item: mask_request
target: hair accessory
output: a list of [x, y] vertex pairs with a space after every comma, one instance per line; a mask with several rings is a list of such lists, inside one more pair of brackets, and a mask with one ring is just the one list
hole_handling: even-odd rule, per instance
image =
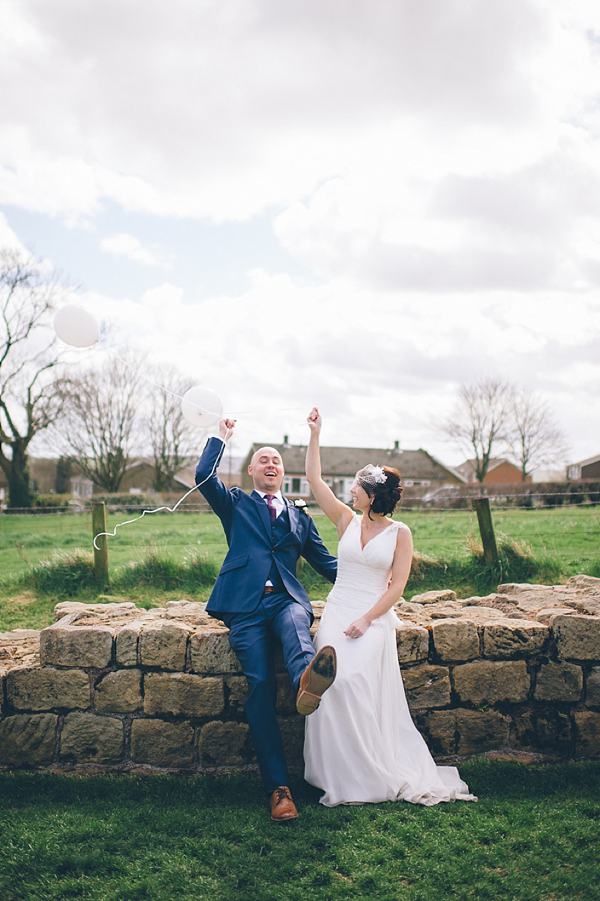
[[386, 482], [387, 478], [387, 474], [382, 467], [377, 465], [368, 464], [358, 471], [355, 478], [360, 483], [372, 489], [378, 484], [382, 484]]

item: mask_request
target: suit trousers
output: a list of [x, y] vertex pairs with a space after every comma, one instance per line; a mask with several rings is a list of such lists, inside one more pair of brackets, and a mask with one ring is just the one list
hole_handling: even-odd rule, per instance
[[282, 739], [275, 711], [277, 688], [273, 656], [275, 638], [279, 639], [282, 645], [284, 662], [294, 689], [297, 690], [300, 677], [314, 656], [315, 652], [310, 633], [310, 614], [285, 591], [263, 595], [257, 608], [250, 613], [235, 613], [228, 620], [230, 645], [238, 657], [248, 684], [248, 693], [245, 709], [264, 785], [268, 795], [280, 786], [290, 784]]

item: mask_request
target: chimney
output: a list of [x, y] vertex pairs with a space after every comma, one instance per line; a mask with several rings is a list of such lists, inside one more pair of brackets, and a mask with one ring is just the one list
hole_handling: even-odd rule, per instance
[[395, 440], [394, 443], [394, 449], [395, 451], [399, 451], [400, 449], [400, 445], [399, 440]]
[[289, 437], [286, 433], [283, 438], [283, 446], [285, 447], [289, 447]]

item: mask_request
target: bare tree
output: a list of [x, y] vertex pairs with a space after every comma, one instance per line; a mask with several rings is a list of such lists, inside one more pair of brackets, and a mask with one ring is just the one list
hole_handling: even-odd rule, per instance
[[164, 365], [155, 367], [149, 371], [155, 384], [149, 391], [149, 401], [148, 412], [144, 420], [145, 433], [151, 446], [154, 464], [154, 489], [159, 492], [169, 488], [175, 475], [193, 451], [197, 450], [198, 438], [197, 433], [184, 417], [181, 408], [181, 397], [193, 384], [191, 380], [187, 379], [173, 366]]
[[482, 378], [477, 381], [462, 385], [459, 390], [459, 399], [452, 415], [445, 420], [439, 428], [442, 433], [453, 440], [473, 463], [475, 474], [478, 482], [482, 483], [488, 470], [495, 448], [505, 442], [509, 433], [511, 410], [511, 386], [503, 380], [494, 378]]
[[67, 291], [57, 276], [34, 259], [14, 250], [0, 249], [0, 465], [9, 483], [9, 507], [30, 507], [32, 502], [29, 471], [28, 448], [33, 438], [56, 420], [62, 407], [62, 394], [57, 389], [58, 377], [54, 369], [59, 361], [60, 352], [51, 325], [50, 317], [56, 302]]
[[507, 437], [507, 443], [513, 457], [520, 467], [523, 483], [536, 468], [560, 460], [566, 456], [567, 448], [565, 436], [556, 424], [547, 405], [531, 391], [513, 388], [510, 399], [511, 415], [511, 427]]
[[140, 422], [143, 404], [139, 376], [134, 365], [127, 365], [122, 360], [112, 360], [71, 378], [65, 383], [63, 392], [64, 406], [64, 428], [56, 435], [55, 442], [62, 453], [74, 459], [81, 471], [97, 485], [108, 492], [115, 492], [119, 490], [124, 474], [133, 454], [140, 447]]

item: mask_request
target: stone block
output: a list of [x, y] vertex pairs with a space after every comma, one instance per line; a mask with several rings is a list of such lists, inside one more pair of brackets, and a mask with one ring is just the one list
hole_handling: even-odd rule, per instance
[[124, 667], [134, 667], [138, 665], [139, 655], [138, 651], [139, 637], [144, 624], [140, 621], [134, 621], [123, 626], [117, 634], [116, 639], [116, 659], [117, 665]]
[[199, 753], [201, 765], [208, 766], [235, 766], [246, 765], [255, 761], [255, 757], [248, 726], [244, 723], [223, 722], [213, 721], [201, 728], [200, 735]]
[[421, 664], [403, 671], [403, 678], [407, 700], [411, 708], [421, 708], [442, 707], [450, 704], [451, 696], [451, 685], [448, 667], [425, 664]]
[[111, 662], [113, 643], [113, 631], [109, 627], [98, 625], [89, 627], [69, 625], [63, 625], [59, 622], [40, 631], [40, 658], [42, 665], [50, 665], [68, 667], [106, 668]]
[[588, 711], [583, 711], [574, 713], [575, 726], [576, 728], [576, 753], [577, 757], [588, 758], [600, 758], [600, 713]]
[[571, 723], [568, 715], [559, 711], [548, 709], [532, 709], [513, 714], [512, 719], [510, 742], [511, 748], [521, 751], [530, 751], [563, 757], [570, 754], [572, 742]]
[[276, 673], [277, 688], [276, 703], [276, 712], [279, 714], [291, 714], [296, 713], [296, 699], [297, 693], [293, 688], [288, 673]]
[[396, 639], [398, 660], [401, 665], [426, 660], [428, 656], [429, 646], [429, 633], [424, 627], [404, 621], [403, 626], [396, 631]]
[[586, 691], [586, 705], [593, 707], [600, 707], [600, 666], [593, 666], [587, 678]]
[[467, 619], [444, 619], [433, 622], [431, 627], [435, 651], [440, 659], [444, 661], [466, 661], [479, 657], [479, 640], [477, 626], [474, 621]]
[[158, 622], [143, 628], [140, 634], [139, 643], [139, 655], [142, 666], [155, 666], [161, 669], [179, 672], [185, 669], [186, 654], [188, 637], [191, 631], [189, 627], [180, 623]]
[[564, 659], [589, 660], [600, 661], [600, 616], [560, 615], [554, 619], [552, 629], [556, 642], [559, 656]]
[[455, 689], [462, 702], [470, 702], [477, 706], [505, 701], [519, 702], [527, 699], [530, 687], [530, 680], [525, 661], [476, 661], [454, 667], [453, 676]]
[[414, 603], [424, 604], [425, 605], [456, 601], [457, 596], [455, 591], [448, 589], [440, 589], [438, 590], [432, 590], [413, 596], [411, 600]]
[[220, 674], [241, 673], [241, 666], [237, 657], [229, 644], [229, 634], [227, 629], [212, 629], [210, 630], [198, 630], [192, 634], [190, 639], [191, 667], [193, 672], [204, 674]]
[[494, 710], [482, 711], [465, 710], [457, 709], [456, 714], [457, 754], [462, 755], [478, 754], [490, 751], [502, 750], [507, 746], [509, 730], [507, 717]]
[[224, 709], [224, 699], [223, 680], [219, 677], [206, 677], [185, 673], [149, 673], [144, 676], [144, 712], [150, 715], [162, 714], [183, 715], [192, 717], [219, 716]]
[[432, 755], [436, 757], [453, 756], [456, 752], [456, 712], [452, 710], [432, 710], [430, 711], [417, 711], [414, 717], [415, 724], [426, 742]]
[[57, 669], [49, 667], [37, 667], [11, 670], [6, 677], [7, 700], [15, 709], [39, 711], [57, 708], [86, 708], [90, 706], [90, 686], [88, 673], [77, 669]]
[[490, 622], [485, 624], [483, 628], [483, 656], [489, 658], [509, 658], [529, 656], [539, 653], [543, 648], [550, 634], [548, 627], [540, 622], [515, 619], [505, 619], [500, 622]]
[[583, 687], [583, 673], [582, 668], [573, 664], [550, 662], [542, 665], [537, 677], [534, 698], [539, 701], [553, 701], [576, 702], [581, 698]]
[[187, 643], [190, 628], [182, 624], [158, 622], [141, 630], [139, 641], [140, 660], [142, 665], [148, 667], [157, 667], [165, 670], [176, 671], [183, 671], [185, 667]]
[[146, 764], [162, 768], [189, 767], [193, 765], [194, 751], [194, 730], [189, 723], [169, 723], [154, 719], [133, 719], [131, 733], [131, 758], [135, 763]]
[[133, 712], [142, 706], [141, 685], [141, 672], [136, 669], [125, 669], [108, 673], [96, 684], [94, 692], [94, 706], [96, 711], [101, 712], [124, 713]]
[[304, 742], [305, 717], [298, 715], [277, 718], [278, 720], [283, 742], [284, 750], [289, 769], [295, 772], [303, 772], [304, 766], [303, 754]]
[[225, 681], [228, 705], [229, 709], [236, 712], [241, 712], [244, 708], [244, 704], [248, 694], [247, 679], [243, 676], [226, 676]]
[[71, 713], [66, 716], [62, 727], [61, 740], [60, 759], [80, 763], [113, 764], [119, 762], [123, 754], [124, 732], [122, 721], [115, 718], [95, 715], [91, 713]]
[[45, 714], [21, 714], [4, 718], [0, 722], [0, 765], [16, 767], [23, 766], [40, 766], [49, 765], [53, 759], [56, 742], [56, 733], [58, 721], [58, 715], [47, 713]]

